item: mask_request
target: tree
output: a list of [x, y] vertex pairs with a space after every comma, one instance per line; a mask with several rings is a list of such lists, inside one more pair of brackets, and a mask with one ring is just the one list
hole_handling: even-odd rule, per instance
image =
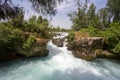
[[19, 28], [23, 27], [24, 23], [24, 13], [22, 12], [23, 13], [19, 13], [19, 15], [17, 15], [14, 17], [10, 19], [9, 18], [8, 24], [9, 26], [13, 26]]
[[103, 29], [107, 28], [110, 22], [111, 16], [109, 12], [108, 8], [101, 8], [98, 13], [99, 17], [100, 15], [100, 20], [102, 24], [102, 28], [105, 28]]
[[36, 20], [36, 16], [34, 14], [29, 20], [30, 25], [31, 24], [35, 24]]
[[[57, 3], [59, 3], [63, 1], [64, 0], [27, 0], [31, 2], [33, 7], [36, 11], [41, 13], [42, 14], [52, 16], [56, 14], [56, 9]], [[12, 0], [0, 0], [0, 19], [8, 19], [15, 16], [16, 15], [20, 14], [18, 13], [21, 12], [23, 9], [21, 7], [14, 5]]]
[[119, 4], [120, 6], [120, 0], [108, 0], [107, 5], [109, 9], [109, 10], [111, 13], [113, 18], [113, 22], [116, 22], [120, 20], [120, 9]]
[[14, 5], [13, 7], [12, 2], [11, 0], [0, 0], [0, 20], [3, 19], [8, 19], [17, 15], [22, 12], [22, 8]]
[[86, 14], [87, 7], [86, 3], [83, 7], [79, 7], [77, 12], [70, 14], [67, 15], [71, 18], [70, 19], [72, 22], [73, 23], [72, 28], [77, 31], [81, 29], [81, 28], [85, 28], [89, 26], [86, 25], [88, 24], [87, 21], [88, 18]]
[[36, 22], [38, 23], [36, 24], [41, 24], [42, 22], [42, 16], [39, 16]]
[[88, 25], [89, 25], [93, 26], [94, 24], [95, 19], [96, 15], [96, 11], [95, 13], [96, 9], [96, 8], [94, 4], [92, 3], [89, 8], [87, 12], [88, 18]]

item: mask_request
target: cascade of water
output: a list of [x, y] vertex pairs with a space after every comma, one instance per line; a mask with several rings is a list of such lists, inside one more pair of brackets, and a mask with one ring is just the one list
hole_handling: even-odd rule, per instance
[[[71, 51], [68, 51], [66, 45], [65, 47], [66, 42], [64, 42], [64, 47], [58, 47], [51, 42], [53, 41], [49, 41], [47, 47], [49, 51], [49, 53], [48, 57], [44, 58], [34, 58], [22, 60], [18, 60], [5, 63], [1, 64], [0, 67], [0, 80], [119, 80], [120, 78], [120, 66], [119, 62], [110, 60], [102, 59], [97, 59], [97, 60], [92, 62], [88, 62], [84, 60], [78, 59], [73, 56]], [[61, 33], [60, 37], [62, 36], [68, 35], [65, 33]], [[59, 37], [58, 35], [57, 37]]]

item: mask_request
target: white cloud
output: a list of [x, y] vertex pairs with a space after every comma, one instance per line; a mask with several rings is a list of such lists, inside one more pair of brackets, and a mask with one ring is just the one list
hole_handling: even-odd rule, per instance
[[57, 10], [63, 10], [72, 6], [75, 6], [76, 2], [73, 0], [65, 0], [61, 5], [60, 3], [57, 7]]

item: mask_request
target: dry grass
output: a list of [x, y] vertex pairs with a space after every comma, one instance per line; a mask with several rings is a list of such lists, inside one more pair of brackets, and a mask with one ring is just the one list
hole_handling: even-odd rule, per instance
[[48, 41], [48, 39], [39, 38], [37, 37], [36, 39], [37, 41], [43, 43], [41, 42], [45, 43], [43, 42], [47, 43]]
[[80, 39], [84, 37], [90, 37], [90, 35], [86, 32], [75, 32], [75, 38], [76, 40]]

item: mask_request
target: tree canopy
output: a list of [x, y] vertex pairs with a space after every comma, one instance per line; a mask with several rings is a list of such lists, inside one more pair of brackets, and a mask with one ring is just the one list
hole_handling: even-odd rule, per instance
[[17, 15], [22, 12], [22, 8], [14, 5], [12, 5], [12, 1], [10, 0], [0, 0], [0, 19], [6, 19], [7, 17], [7, 19], [11, 17], [13, 17]]
[[[42, 14], [52, 16], [56, 14], [56, 9], [57, 3], [60, 3], [64, 0], [27, 0], [29, 1], [33, 4], [32, 5], [35, 10], [36, 11], [41, 13]], [[23, 11], [23, 8], [22, 8], [18, 6], [16, 6], [14, 5], [12, 0], [0, 0], [0, 19], [8, 19], [17, 15]]]
[[108, 0], [107, 7], [108, 5], [109, 10], [112, 14], [113, 18], [113, 21], [116, 22], [120, 20], [120, 0]]

